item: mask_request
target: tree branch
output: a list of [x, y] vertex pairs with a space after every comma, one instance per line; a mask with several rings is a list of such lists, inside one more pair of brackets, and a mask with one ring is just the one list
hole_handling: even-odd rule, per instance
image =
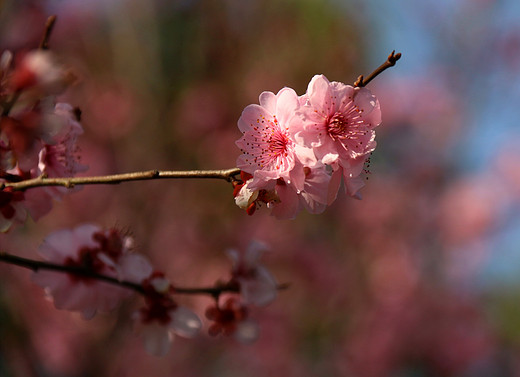
[[18, 182], [4, 182], [0, 185], [0, 189], [11, 187], [15, 192], [37, 187], [50, 186], [61, 186], [71, 188], [77, 185], [112, 184], [118, 184], [124, 182], [163, 179], [179, 179], [183, 178], [214, 179], [223, 179], [229, 182], [235, 179], [233, 178], [240, 173], [240, 169], [236, 168], [230, 168], [230, 169], [210, 170], [168, 171], [153, 170], [102, 176], [81, 177], [59, 178], [48, 178], [43, 176]]
[[39, 45], [39, 49], [45, 50], [49, 49], [48, 43], [57, 18], [56, 15], [53, 15], [49, 17], [48, 16], [45, 26], [44, 34], [43, 35], [41, 41]]
[[369, 75], [367, 79], [363, 79], [363, 75], [360, 75], [354, 84], [355, 87], [363, 87], [367, 85], [371, 81], [380, 74], [387, 69], [395, 65], [397, 61], [401, 58], [401, 53], [395, 54], [395, 50], [393, 50], [385, 62], [381, 65]]
[[[128, 281], [120, 280], [116, 278], [104, 275], [94, 273], [87, 269], [76, 266], [66, 266], [43, 261], [38, 261], [17, 256], [0, 251], [0, 261], [29, 269], [35, 272], [39, 270], [47, 270], [70, 274], [77, 276], [98, 280], [133, 290], [141, 294], [145, 295], [146, 293], [141, 284]], [[238, 291], [236, 284], [223, 284], [212, 287], [200, 287], [196, 288], [180, 287], [174, 286], [173, 294], [201, 295], [199, 294], [209, 295], [214, 297], [226, 292], [230, 292], [237, 293]]]

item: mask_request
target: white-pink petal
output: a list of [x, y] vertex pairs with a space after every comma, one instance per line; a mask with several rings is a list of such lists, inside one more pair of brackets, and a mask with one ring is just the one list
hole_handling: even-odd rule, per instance
[[140, 332], [143, 339], [145, 351], [149, 354], [155, 356], [163, 356], [167, 354], [170, 349], [171, 344], [173, 340], [173, 334], [164, 326], [156, 322], [151, 322], [144, 325], [140, 328]]
[[172, 321], [170, 322], [170, 326], [175, 332], [177, 334], [183, 337], [192, 338], [197, 335], [202, 327], [202, 323], [199, 317], [192, 311], [184, 307], [179, 306], [171, 313]]

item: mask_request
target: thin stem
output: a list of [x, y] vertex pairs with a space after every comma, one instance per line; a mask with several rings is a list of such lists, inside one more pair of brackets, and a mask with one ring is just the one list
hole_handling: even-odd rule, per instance
[[149, 180], [164, 179], [199, 178], [200, 179], [223, 179], [229, 182], [235, 179], [233, 178], [240, 173], [240, 169], [236, 168], [230, 168], [230, 169], [210, 170], [168, 171], [153, 170], [102, 176], [81, 177], [59, 178], [48, 178], [43, 176], [18, 182], [4, 182], [0, 187], [0, 189], [11, 187], [14, 191], [19, 191], [37, 187], [50, 186], [61, 186], [71, 188], [77, 185], [112, 184], [118, 184], [124, 182]]
[[371, 81], [380, 74], [387, 69], [395, 65], [397, 61], [401, 58], [401, 53], [396, 54], [394, 49], [390, 54], [385, 62], [381, 65], [368, 76], [368, 78], [364, 79], [363, 75], [360, 75], [354, 84], [354, 86], [359, 87], [363, 87], [367, 85]]
[[75, 266], [67, 266], [41, 261], [37, 261], [17, 256], [3, 252], [0, 252], [0, 261], [14, 265], [27, 268], [35, 272], [39, 270], [48, 270], [71, 274], [82, 277], [91, 278], [102, 281], [132, 289], [140, 293], [144, 293], [143, 288], [138, 284], [126, 281], [121, 281], [115, 278], [94, 273], [86, 269]]
[[[0, 261], [10, 264], [30, 269], [35, 272], [39, 270], [47, 270], [70, 274], [101, 281], [133, 290], [141, 294], [145, 295], [146, 293], [142, 286], [137, 283], [122, 280], [112, 277], [94, 273], [92, 271], [76, 266], [66, 266], [43, 261], [38, 261], [17, 256], [0, 251]], [[174, 287], [174, 294], [203, 295], [217, 296], [225, 292], [238, 292], [237, 286], [230, 284], [225, 284], [212, 287], [200, 287], [196, 288], [182, 287]]]
[[[17, 256], [0, 251], [0, 262], [2, 262], [26, 268], [35, 272], [39, 270], [47, 270], [70, 274], [101, 281], [133, 290], [145, 296], [146, 293], [141, 284], [128, 281], [120, 280], [116, 278], [96, 273], [84, 268], [76, 266], [66, 266], [49, 262], [34, 260]], [[208, 295], [218, 299], [219, 296], [224, 293], [238, 293], [240, 287], [235, 283], [218, 283], [214, 286], [210, 287], [184, 287], [174, 286], [173, 294], [198, 295]], [[278, 290], [284, 290], [288, 288], [290, 284], [279, 284], [277, 287]]]
[[39, 49], [45, 50], [49, 49], [48, 43], [57, 18], [56, 15], [53, 15], [49, 17], [48, 16], [45, 26], [44, 34], [43, 35], [41, 41], [39, 45]]

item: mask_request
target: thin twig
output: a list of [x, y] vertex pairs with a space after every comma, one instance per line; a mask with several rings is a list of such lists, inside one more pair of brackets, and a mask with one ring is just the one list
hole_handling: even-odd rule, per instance
[[[43, 261], [38, 261], [17, 256], [0, 251], [0, 261], [10, 264], [30, 269], [35, 272], [39, 270], [47, 270], [70, 274], [77, 276], [98, 280], [133, 290], [141, 294], [146, 294], [141, 284], [122, 280], [112, 277], [95, 273], [85, 268], [74, 266], [66, 266]], [[175, 287], [173, 293], [186, 294], [204, 294], [212, 296], [226, 292], [238, 292], [237, 288], [233, 285], [221, 285], [214, 287], [185, 288], [179, 287]]]
[[[86, 278], [98, 280], [133, 290], [141, 294], [145, 295], [146, 293], [141, 284], [122, 280], [112, 277], [95, 273], [87, 269], [76, 266], [68, 266], [42, 261], [38, 261], [13, 255], [0, 251], [0, 262], [4, 262], [10, 264], [26, 268], [36, 272], [40, 270], [47, 270], [70, 274]], [[182, 287], [174, 286], [173, 294], [198, 295], [209, 295], [213, 297], [217, 297], [224, 293], [239, 293], [239, 285], [231, 283], [225, 284], [218, 284], [212, 287]], [[288, 288], [289, 284], [281, 284], [277, 286], [277, 290], [283, 290]]]
[[53, 15], [49, 17], [48, 16], [45, 26], [44, 34], [43, 35], [41, 41], [39, 45], [39, 49], [45, 50], [49, 49], [49, 47], [48, 43], [57, 18], [56, 15]]
[[380, 74], [387, 69], [395, 65], [397, 61], [401, 58], [401, 53], [396, 54], [394, 49], [388, 57], [386, 61], [369, 75], [367, 79], [364, 79], [363, 75], [360, 75], [354, 84], [355, 87], [363, 87], [367, 85], [371, 81]]
[[95, 279], [134, 290], [140, 293], [144, 293], [143, 287], [139, 284], [126, 281], [121, 281], [113, 277], [97, 274], [83, 268], [75, 266], [67, 266], [41, 261], [37, 261], [17, 256], [3, 252], [0, 252], [0, 261], [14, 265], [27, 268], [35, 272], [39, 270], [49, 270], [64, 273], [69, 273], [78, 276]]
[[200, 178], [201, 179], [207, 178], [218, 179], [223, 179], [229, 182], [233, 180], [235, 176], [240, 173], [240, 169], [236, 168], [230, 168], [230, 169], [210, 170], [168, 171], [153, 170], [120, 174], [101, 176], [82, 177], [60, 178], [48, 178], [43, 176], [18, 182], [5, 182], [0, 186], [0, 190], [6, 187], [11, 187], [15, 192], [37, 187], [50, 186], [61, 186], [71, 188], [77, 185], [112, 184], [118, 184], [124, 182], [163, 179]]

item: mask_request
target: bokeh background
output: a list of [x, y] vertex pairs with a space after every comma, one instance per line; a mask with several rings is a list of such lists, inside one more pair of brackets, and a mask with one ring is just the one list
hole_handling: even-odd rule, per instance
[[[149, 169], [208, 169], [233, 167], [239, 152], [234, 143], [240, 136], [236, 123], [244, 106], [257, 101], [260, 92], [290, 86], [302, 95], [313, 74], [324, 73], [329, 79], [349, 83], [377, 67], [393, 49], [403, 53], [401, 61], [368, 86], [380, 100], [384, 121], [377, 131], [377, 144], [362, 201], [341, 196], [322, 216], [302, 213], [294, 221], [277, 221], [262, 210], [249, 217], [234, 205], [231, 185], [222, 181], [159, 181], [88, 187], [67, 197], [40, 221], [29, 223], [0, 238], [2, 250], [36, 259], [38, 246], [49, 232], [91, 222], [130, 230], [140, 250], [165, 271], [174, 283], [185, 286], [210, 285], [229, 271], [226, 248], [244, 248], [255, 238], [272, 246], [264, 261], [279, 281], [291, 283], [270, 306], [251, 312], [262, 328], [258, 342], [248, 346], [226, 338], [211, 338], [204, 333], [194, 340], [176, 339], [170, 353], [161, 359], [147, 355], [132, 330], [131, 313], [139, 306], [139, 298], [128, 302], [115, 312], [84, 321], [74, 313], [57, 311], [30, 279], [30, 273], [15, 266], [0, 265], [0, 376], [123, 376], [240, 376], [459, 377], [520, 376], [520, 6], [517, 0], [128, 0], [4, 0], [0, 2], [0, 48], [21, 51], [37, 47], [47, 15], [59, 15], [50, 45], [81, 79], [60, 98], [83, 109], [82, 161], [90, 166], [89, 176]], [[211, 302], [208, 298], [179, 298], [201, 315]]]

